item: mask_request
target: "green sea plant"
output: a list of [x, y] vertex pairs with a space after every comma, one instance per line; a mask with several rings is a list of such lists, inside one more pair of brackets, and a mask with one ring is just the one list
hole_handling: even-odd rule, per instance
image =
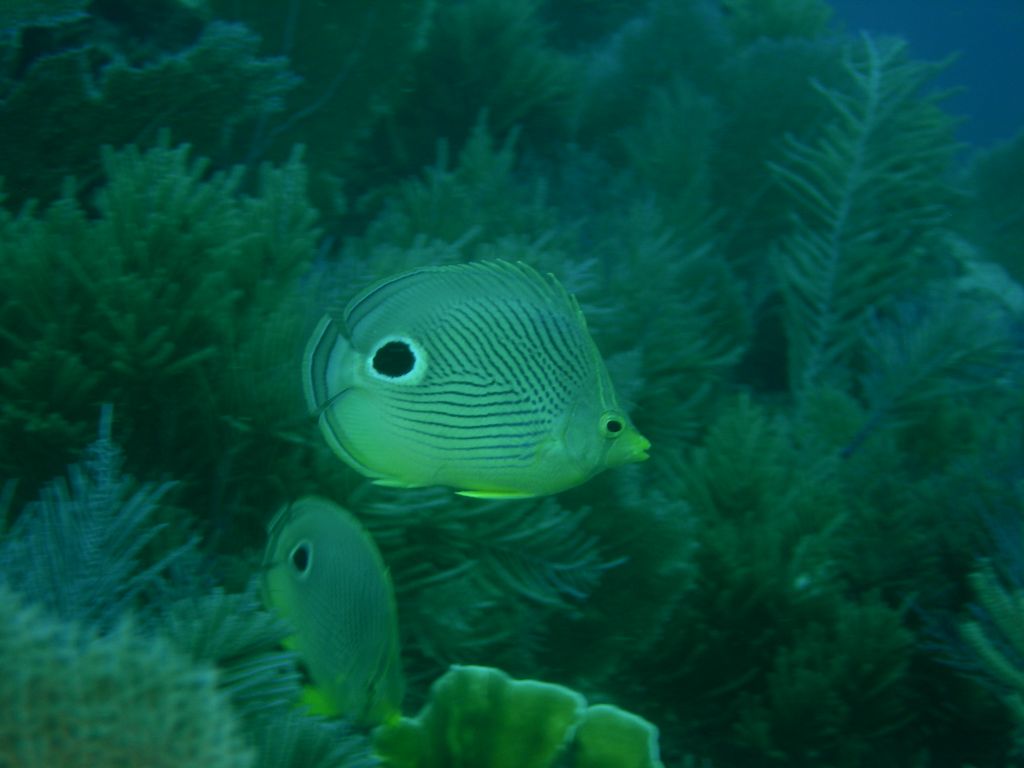
[[441, 489], [380, 492], [377, 498], [354, 506], [378, 543], [391, 572], [398, 598], [403, 654], [408, 666], [441, 670], [453, 661], [469, 662], [497, 660], [517, 670], [535, 669], [540, 662], [546, 624], [556, 616], [580, 610], [615, 561], [586, 526], [589, 508], [564, 506], [554, 498], [510, 502], [470, 500], [455, 497]]
[[200, 765], [216, 768], [251, 768], [255, 758], [225, 693], [218, 688], [218, 675], [211, 666], [197, 664], [165, 640], [141, 633], [130, 621], [122, 620], [104, 634], [74, 621], [60, 621], [0, 585], [0, 708], [4, 713], [0, 727], [0, 765], [30, 768], [53, 766], [104, 768], [122, 765], [141, 765], [177, 768]]
[[639, 6], [629, 0], [607, 0], [598, 4], [590, 0], [546, 0], [541, 7], [542, 18], [552, 26], [551, 35], [552, 40], [561, 50], [581, 47], [613, 37], [622, 26], [646, 10], [643, 5]]
[[664, 86], [653, 89], [640, 121], [622, 129], [623, 160], [640, 178], [645, 187], [653, 191], [667, 220], [678, 232], [695, 242], [707, 237], [709, 226], [712, 222], [710, 162], [713, 156], [714, 141], [720, 120], [716, 103], [684, 79], [677, 79]]
[[575, 494], [594, 507], [586, 519], [587, 528], [616, 560], [591, 590], [586, 600], [565, 611], [558, 612], [548, 622], [536, 668], [547, 678], [570, 681], [575, 689], [591, 697], [604, 697], [613, 693], [645, 716], [658, 720], [667, 713], [648, 706], [649, 679], [635, 672], [638, 659], [652, 658], [677, 628], [673, 621], [680, 606], [694, 597], [697, 587], [698, 522], [687, 502], [664, 491], [660, 483], [643, 481], [636, 477], [608, 478], [599, 486]]
[[313, 173], [314, 196], [327, 214], [341, 213], [345, 203], [338, 198], [344, 188], [361, 165], [360, 156], [366, 152], [365, 140], [381, 120], [392, 114], [409, 90], [417, 54], [427, 44], [436, 13], [434, 0], [383, 0], [369, 4], [338, 2], [239, 2], [235, 0], [196, 0], [211, 27], [226, 19], [242, 22], [261, 37], [260, 54], [270, 60], [285, 60], [302, 81], [282, 99], [283, 110], [265, 113], [238, 142], [247, 164], [264, 159], [284, 160], [297, 140], [308, 147]]
[[[905, 714], [913, 638], [900, 613], [875, 594], [857, 595], [847, 592], [841, 554], [850, 517], [859, 510], [850, 502], [842, 478], [842, 461], [835, 452], [822, 452], [816, 440], [805, 441], [797, 423], [744, 397], [720, 406], [700, 445], [685, 453], [663, 458], [659, 489], [685, 502], [692, 516], [692, 589], [678, 597], [651, 650], [620, 673], [647, 681], [625, 704], [649, 718], [656, 712], [671, 713], [662, 738], [676, 750], [692, 749], [717, 759], [755, 760], [770, 755], [797, 765], [812, 765], [817, 756], [832, 765], [859, 766], [864, 755], [884, 753], [913, 727]], [[870, 668], [873, 682], [861, 687]], [[816, 727], [803, 727], [813, 716]]]
[[736, 736], [737, 742], [757, 755], [783, 756], [793, 764], [859, 766], [886, 752], [902, 739], [900, 735], [914, 719], [908, 675], [915, 638], [900, 615], [875, 597], [856, 603], [838, 604], [836, 614], [824, 623], [813, 620], [789, 643], [778, 649], [766, 678], [764, 692], [744, 696]]
[[503, 138], [514, 130], [521, 132], [525, 143], [532, 147], [549, 145], [566, 136], [578, 92], [576, 83], [581, 76], [579, 61], [549, 44], [547, 27], [542, 16], [543, 0], [439, 0], [431, 31], [413, 64], [414, 75], [406, 95], [394, 112], [378, 126], [370, 159], [375, 163], [409, 174], [433, 160], [439, 139], [458, 147], [466, 142], [483, 112], [494, 135]]
[[[5, 717], [0, 727], [0, 765], [118, 766], [127, 754], [145, 754], [146, 765], [250, 765], [262, 768], [353, 768], [369, 762], [365, 744], [345, 721], [329, 722], [297, 714], [301, 679], [294, 654], [281, 648], [290, 628], [260, 606], [253, 589], [231, 594], [214, 585], [215, 567], [190, 539], [182, 545], [161, 520], [168, 511], [172, 484], [141, 483], [122, 473], [122, 456], [111, 435], [110, 408], [103, 411], [99, 439], [90, 446], [86, 463], [68, 467], [68, 481], [54, 481], [0, 537], [0, 612], [4, 613], [0, 644], [6, 661], [0, 695]], [[18, 756], [10, 764], [7, 749]]]
[[75, 621], [99, 630], [109, 630], [129, 614], [138, 614], [150, 599], [170, 591], [170, 576], [177, 563], [194, 558], [195, 541], [159, 546], [165, 524], [160, 521], [161, 508], [168, 505], [173, 483], [140, 483], [122, 472], [123, 457], [112, 439], [112, 409], [107, 405], [102, 412], [98, 439], [90, 447], [86, 461], [68, 468], [68, 477], [56, 480], [42, 489], [39, 500], [28, 504], [0, 540], [0, 577], [8, 590], [14, 590], [68, 621]]
[[181, 598], [164, 606], [154, 626], [154, 631], [165, 637], [197, 665], [216, 668], [218, 690], [227, 696], [244, 732], [247, 743], [255, 747], [256, 768], [361, 768], [372, 765], [366, 740], [354, 731], [349, 720], [327, 720], [306, 715], [299, 703], [300, 687], [304, 682], [294, 654], [281, 647], [291, 628], [261, 606], [253, 586], [242, 593], [227, 593], [219, 588]]
[[[91, 189], [102, 176], [99, 147], [103, 145], [151, 144], [162, 129], [170, 129], [175, 136], [184, 137], [204, 155], [231, 161], [231, 144], [240, 128], [283, 109], [283, 97], [297, 84], [284, 59], [262, 59], [257, 55], [258, 37], [241, 25], [211, 23], [176, 50], [135, 52], [116, 50], [98, 34], [84, 36], [77, 26], [64, 31], [67, 46], [40, 54], [33, 49], [21, 53], [23, 74], [10, 75], [10, 84], [0, 94], [0, 163], [12, 200], [19, 205], [35, 198], [49, 203], [63, 192], [61, 184], [71, 175], [82, 188]], [[102, 27], [104, 20], [91, 16], [85, 29]]]
[[514, 680], [500, 670], [486, 667], [454, 666], [433, 684], [429, 701], [415, 718], [405, 717], [395, 724], [379, 726], [374, 735], [374, 749], [384, 765], [393, 768], [428, 768], [444, 766], [467, 768], [543, 768], [560, 764], [585, 768], [660, 768], [657, 727], [639, 717], [608, 704], [587, 705], [583, 696], [564, 686], [532, 680]]
[[991, 148], [977, 152], [972, 159], [968, 182], [973, 196], [963, 212], [965, 229], [984, 255], [1003, 266], [1017, 282], [1024, 280], [1024, 255], [1020, 246], [1024, 239], [1024, 146], [1024, 130], [1012, 138]]
[[1024, 590], [1006, 584], [991, 564], [984, 564], [970, 576], [970, 583], [977, 601], [977, 609], [974, 617], [961, 623], [960, 630], [963, 639], [973, 651], [977, 665], [981, 672], [996, 685], [1017, 726], [1016, 740], [1018, 747], [1024, 744]]
[[[725, 86], [715, 94], [719, 124], [710, 164], [711, 208], [715, 215], [716, 246], [747, 283], [753, 307], [763, 316], [762, 325], [773, 330], [777, 285], [771, 265], [772, 244], [790, 231], [792, 203], [786, 195], [779, 195], [770, 163], [783, 162], [788, 141], [811, 141], [831, 114], [831, 107], [820, 86], [835, 87], [843, 82], [842, 42], [830, 37], [810, 39], [795, 37], [780, 39], [762, 37], [737, 50], [723, 65]], [[778, 362], [765, 360], [765, 368]]]
[[906, 303], [892, 307], [887, 318], [872, 312], [865, 318], [863, 343], [866, 366], [860, 380], [860, 388], [868, 408], [863, 425], [843, 449], [843, 455], [850, 456], [877, 428], [913, 425], [920, 427], [936, 421], [937, 410], [952, 403], [964, 403], [968, 398], [983, 396], [990, 402], [1010, 385], [1010, 378], [1001, 379], [1015, 357], [1009, 332], [1008, 317], [989, 301], [980, 301], [950, 293], [925, 300], [917, 305]]
[[722, 15], [712, 0], [655, 0], [616, 35], [612, 36], [588, 53], [586, 77], [580, 85], [582, 93], [575, 136], [584, 146], [618, 152], [620, 132], [646, 113], [652, 93], [681, 84], [704, 97], [712, 97], [725, 91], [727, 83], [723, 78], [723, 68], [732, 52], [732, 43]]
[[[318, 234], [314, 211], [305, 197], [306, 173], [298, 150], [282, 168], [262, 167], [253, 193], [243, 193], [244, 169], [208, 174], [209, 162], [191, 158], [188, 145], [171, 147], [166, 135], [155, 148], [103, 152], [105, 182], [96, 195], [94, 216], [77, 201], [72, 190], [46, 209], [29, 206], [18, 214], [0, 213], [0, 273], [3, 277], [0, 343], [0, 426], [8, 437], [0, 450], [0, 473], [21, 479], [26, 495], [87, 444], [99, 402], [115, 404], [130, 460], [155, 465], [186, 481], [204, 476], [207, 491], [218, 472], [241, 470], [247, 449], [259, 445], [282, 457], [297, 450], [294, 436], [303, 414], [298, 380], [291, 365], [305, 331], [298, 331], [315, 310], [315, 280], [306, 283], [303, 300], [299, 281], [312, 259]], [[225, 509], [224, 504], [208, 496], [201, 506]], [[292, 344], [263, 344], [284, 335]]]
[[55, 23], [82, 18], [89, 0], [50, 0], [44, 4], [31, 0], [8, 0], [0, 10], [0, 30], [4, 30], [4, 35], [13, 35], [18, 28], [29, 26], [48, 26]]
[[660, 206], [634, 205], [609, 217], [611, 223], [597, 251], [599, 262], [580, 298], [588, 314], [598, 345], [610, 355], [609, 366], [624, 401], [631, 402], [645, 432], [663, 455], [678, 452], [706, 426], [713, 403], [751, 343], [753, 329], [744, 285], [725, 259], [719, 258], [713, 238], [678, 231], [675, 221], [663, 214]]
[[783, 159], [771, 165], [777, 181], [793, 203], [793, 230], [776, 245], [776, 272], [784, 301], [790, 388], [798, 395], [815, 383], [843, 382], [848, 379], [862, 324], [869, 310], [882, 311], [902, 294], [933, 274], [935, 258], [928, 254], [937, 226], [948, 214], [951, 197], [946, 176], [955, 145], [951, 138], [951, 121], [937, 105], [942, 94], [920, 95], [936, 67], [908, 61], [902, 41], [864, 37], [847, 47], [845, 55], [846, 83], [818, 88], [829, 102], [833, 115], [813, 141], [789, 140]]
[[547, 197], [545, 186], [541, 181], [522, 180], [517, 173], [519, 131], [511, 130], [500, 139], [490, 125], [488, 113], [483, 113], [453, 161], [449, 156], [450, 146], [447, 140], [441, 143], [434, 163], [424, 169], [420, 175], [403, 180], [380, 203], [380, 211], [368, 225], [363, 235], [352, 238], [346, 245], [346, 261], [361, 261], [363, 270], [378, 278], [424, 264], [468, 259], [477, 254], [479, 246], [502, 242], [531, 243], [542, 242], [548, 249], [559, 250], [566, 237], [559, 229], [557, 211]]
[[726, 13], [730, 29], [740, 43], [748, 43], [762, 38], [781, 39], [790, 37], [813, 38], [823, 35], [827, 30], [833, 11], [824, 0], [724, 0], [722, 4]]

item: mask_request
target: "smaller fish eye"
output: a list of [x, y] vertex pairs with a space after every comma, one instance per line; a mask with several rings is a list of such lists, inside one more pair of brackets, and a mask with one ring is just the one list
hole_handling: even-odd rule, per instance
[[304, 575], [309, 569], [311, 562], [311, 544], [307, 541], [302, 541], [293, 548], [290, 554], [289, 559], [294, 568], [300, 575]]

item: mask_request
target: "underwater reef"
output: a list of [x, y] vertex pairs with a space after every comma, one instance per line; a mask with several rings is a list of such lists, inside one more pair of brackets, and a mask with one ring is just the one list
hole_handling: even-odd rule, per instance
[[[915, 60], [903, 40], [844, 31], [821, 0], [378, 0], [372, 3], [210, 0], [8, 0], [0, 11], [0, 713], [0, 766], [416, 766], [651, 765], [728, 768], [1010, 768], [1024, 757], [1024, 131], [999, 147], [962, 146], [934, 78], [946, 64]], [[449, 489], [376, 486], [333, 455], [303, 402], [303, 350], [318, 321], [379, 280], [414, 268], [484, 261], [525, 262], [574, 294], [624, 410], [650, 444], [650, 460], [614, 468], [554, 496], [508, 499], [462, 498]], [[393, 586], [405, 689], [400, 715], [377, 726], [301, 707], [308, 674], [289, 625], [259, 594], [269, 523], [283, 506], [310, 495], [346, 508], [373, 539]]]

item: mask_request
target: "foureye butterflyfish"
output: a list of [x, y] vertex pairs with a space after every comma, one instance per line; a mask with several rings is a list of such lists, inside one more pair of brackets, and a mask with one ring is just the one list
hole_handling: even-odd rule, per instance
[[555, 493], [580, 484], [606, 468], [646, 459], [649, 446], [617, 401], [610, 377], [575, 298], [551, 275], [543, 276], [525, 264], [496, 261], [420, 268], [379, 281], [352, 298], [338, 320], [329, 315], [321, 320], [307, 346], [303, 366], [305, 396], [328, 444], [350, 466], [380, 484], [403, 487], [446, 485], [465, 495], [483, 497], [526, 497]]
[[348, 716], [365, 725], [375, 725], [397, 716], [403, 692], [395, 598], [388, 571], [372, 538], [355, 517], [335, 503], [319, 497], [305, 497], [284, 507], [271, 522], [263, 567], [263, 593], [267, 605], [293, 626], [294, 633], [290, 642], [308, 671], [322, 713]]

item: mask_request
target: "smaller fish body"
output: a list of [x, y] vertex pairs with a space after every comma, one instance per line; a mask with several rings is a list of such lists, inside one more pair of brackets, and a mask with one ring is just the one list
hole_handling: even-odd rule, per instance
[[353, 515], [335, 503], [319, 497], [305, 497], [284, 507], [271, 522], [264, 562], [263, 592], [266, 605], [292, 624], [295, 633], [290, 642], [304, 663], [315, 688], [311, 699], [318, 702], [321, 713], [349, 716], [364, 725], [375, 725], [397, 716], [403, 692], [394, 591], [386, 567], [371, 536]]
[[402, 487], [446, 485], [467, 496], [502, 498], [547, 495], [578, 485], [604, 469], [646, 459], [649, 445], [618, 403], [609, 375], [575, 299], [551, 276], [542, 276], [526, 264], [497, 261], [421, 268], [387, 278], [367, 288], [350, 301], [340, 319], [323, 318], [308, 343], [303, 365], [305, 397], [329, 445], [347, 464], [379, 484]]

